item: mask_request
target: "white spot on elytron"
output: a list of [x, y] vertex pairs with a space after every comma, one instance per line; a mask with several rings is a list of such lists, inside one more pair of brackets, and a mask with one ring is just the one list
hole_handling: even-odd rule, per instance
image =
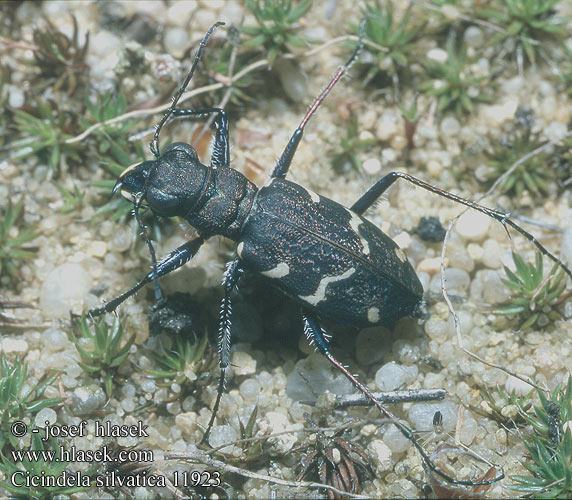
[[322, 301], [326, 299], [326, 290], [327, 286], [331, 283], [337, 282], [348, 278], [355, 273], [355, 268], [352, 267], [346, 271], [342, 274], [337, 276], [329, 276], [322, 279], [313, 295], [301, 296], [298, 297], [311, 305], [315, 305]]
[[319, 203], [320, 201], [320, 196], [316, 193], [306, 188], [305, 188], [309, 195], [311, 199], [314, 203]]
[[261, 271], [261, 274], [271, 278], [277, 278], [275, 279], [281, 278], [289, 274], [290, 270], [289, 265], [284, 262], [280, 262], [277, 266], [269, 270], [265, 271]]
[[395, 248], [395, 253], [398, 259], [402, 262], [406, 262], [407, 260], [407, 258], [403, 251], [399, 248]]
[[356, 214], [350, 211], [348, 211], [350, 218], [349, 222], [350, 226], [359, 238], [361, 242], [363, 247], [363, 251], [364, 255], [369, 255], [370, 251], [369, 244], [367, 240], [363, 237], [359, 231], [359, 227], [364, 221]]
[[244, 248], [244, 244], [245, 243], [241, 242], [237, 245], [237, 255], [240, 257], [242, 257], [242, 253]]
[[380, 317], [379, 316], [379, 309], [376, 307], [370, 307], [367, 312], [368, 321], [371, 323], [375, 323], [379, 321]]

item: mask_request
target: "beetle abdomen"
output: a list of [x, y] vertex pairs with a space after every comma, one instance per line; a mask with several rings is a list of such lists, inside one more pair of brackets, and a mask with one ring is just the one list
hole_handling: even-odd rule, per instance
[[282, 291], [319, 315], [339, 323], [362, 327], [391, 323], [415, 311], [421, 301], [423, 290], [415, 272], [398, 246], [375, 225], [332, 200], [317, 195], [299, 185], [276, 177], [269, 185], [261, 188], [247, 220], [242, 229], [237, 252], [246, 267], [267, 277]]

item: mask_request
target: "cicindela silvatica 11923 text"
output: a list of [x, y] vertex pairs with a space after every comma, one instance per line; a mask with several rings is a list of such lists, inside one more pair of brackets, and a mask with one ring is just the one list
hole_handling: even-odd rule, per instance
[[[225, 384], [225, 373], [229, 364], [231, 328], [231, 295], [244, 271], [256, 272], [267, 278], [269, 282], [300, 305], [305, 334], [318, 350], [410, 440], [421, 455], [426, 468], [452, 483], [472, 486], [489, 484], [504, 476], [501, 469], [495, 478], [478, 481], [462, 480], [451, 477], [434, 464], [408, 427], [394, 417], [354, 375], [331, 355], [326, 334], [320, 325], [320, 318], [360, 328], [378, 325], [391, 325], [402, 317], [419, 313], [423, 303], [423, 288], [412, 266], [398, 245], [363, 215], [397, 179], [403, 179], [417, 186], [483, 213], [521, 233], [546, 256], [564, 267], [571, 278], [572, 272], [531, 235], [511, 221], [508, 214], [488, 208], [435, 187], [405, 173], [391, 172], [378, 181], [348, 208], [290, 181], [286, 177], [308, 121], [357, 57], [361, 41], [346, 64], [340, 68], [312, 105], [291, 137], [266, 184], [259, 188], [230, 166], [228, 118], [221, 108], [191, 109], [177, 108], [178, 101], [187, 88], [212, 32], [223, 23], [216, 23], [205, 34], [190, 70], [167, 111], [157, 125], [150, 147], [155, 159], [132, 166], [123, 172], [114, 188], [134, 203], [134, 211], [152, 256], [153, 270], [132, 288], [99, 308], [90, 311], [91, 317], [110, 312], [148, 283], [154, 282], [156, 298], [160, 298], [158, 279], [188, 263], [207, 239], [215, 235], [222, 235], [236, 242], [236, 257], [227, 265], [222, 284], [224, 291], [221, 309], [219, 333], [220, 381], [211, 419], [205, 434], [206, 439], [213, 425]], [[181, 216], [196, 229], [197, 235], [158, 261], [139, 215], [139, 208], [143, 202], [157, 215], [167, 217]], [[202, 119], [214, 115], [215, 134], [210, 165], [203, 165], [192, 145], [177, 142], [160, 151], [159, 136], [162, 128], [170, 118]]]

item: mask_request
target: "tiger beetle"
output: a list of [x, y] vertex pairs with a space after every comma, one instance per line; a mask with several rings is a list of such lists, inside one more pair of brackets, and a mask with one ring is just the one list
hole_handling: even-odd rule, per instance
[[[351, 372], [332, 356], [325, 331], [320, 327], [320, 318], [360, 328], [392, 324], [404, 316], [418, 315], [423, 305], [423, 287], [408, 259], [396, 243], [370, 222], [363, 215], [396, 180], [402, 179], [438, 195], [477, 210], [518, 231], [536, 246], [543, 254], [563, 267], [571, 278], [572, 272], [530, 234], [510, 220], [510, 215], [459, 197], [405, 173], [392, 172], [384, 176], [365, 192], [349, 209], [286, 179], [287, 174], [307, 123], [332, 89], [356, 59], [362, 46], [363, 24], [357, 47], [345, 65], [341, 66], [310, 108], [291, 137], [266, 184], [259, 188], [238, 171], [230, 167], [228, 118], [225, 110], [214, 107], [196, 110], [177, 108], [177, 103], [189, 84], [211, 34], [223, 22], [216, 22], [204, 35], [190, 70], [167, 111], [157, 125], [150, 147], [155, 159], [129, 167], [121, 174], [113, 191], [119, 191], [133, 203], [135, 215], [151, 254], [153, 269], [133, 287], [104, 305], [89, 312], [92, 317], [111, 312], [145, 285], [154, 281], [156, 299], [162, 297], [157, 280], [189, 262], [207, 239], [215, 235], [222, 235], [236, 242], [236, 258], [227, 264], [222, 283], [224, 292], [221, 308], [219, 334], [220, 377], [217, 396], [203, 442], [207, 441], [224, 391], [226, 370], [229, 365], [231, 330], [231, 294], [245, 271], [255, 272], [267, 278], [269, 283], [300, 304], [305, 335], [330, 362], [347, 377], [418, 450], [426, 468], [451, 483], [470, 486], [491, 484], [505, 476], [501, 469], [494, 479], [476, 481], [453, 479], [434, 464], [415, 437], [412, 430], [395, 418]], [[215, 132], [210, 167], [201, 163], [192, 145], [179, 142], [171, 144], [161, 153], [159, 149], [159, 133], [170, 118], [204, 119], [213, 115]], [[160, 260], [156, 260], [152, 244], [139, 216], [139, 209], [143, 201], [157, 215], [167, 217], [181, 216], [197, 230], [197, 235]]]

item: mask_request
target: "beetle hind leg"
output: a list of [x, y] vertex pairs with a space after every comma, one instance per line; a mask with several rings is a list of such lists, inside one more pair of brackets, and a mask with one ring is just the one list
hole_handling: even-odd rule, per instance
[[349, 209], [358, 214], [362, 214], [375, 203], [378, 198], [398, 179], [403, 179], [430, 192], [455, 202], [466, 206], [484, 214], [501, 223], [506, 228], [509, 226], [521, 234], [529, 241], [544, 255], [562, 268], [567, 275], [572, 279], [572, 271], [557, 257], [553, 254], [545, 247], [531, 234], [510, 219], [510, 213], [506, 213], [501, 211], [492, 209], [480, 204], [436, 187], [408, 174], [400, 172], [391, 172], [379, 180], [364, 193]]

